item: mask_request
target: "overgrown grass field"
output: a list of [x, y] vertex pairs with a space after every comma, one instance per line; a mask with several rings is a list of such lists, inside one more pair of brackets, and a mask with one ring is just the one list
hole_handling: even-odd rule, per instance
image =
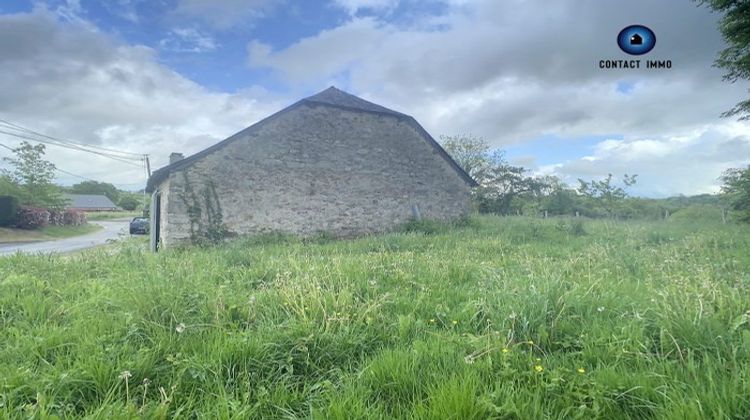
[[0, 418], [88, 417], [93, 418], [429, 418], [482, 419], [591, 418], [750, 419], [750, 230], [747, 226], [677, 222], [648, 223], [480, 217], [454, 229], [428, 223], [413, 226], [410, 232], [346, 241], [315, 240], [304, 242], [279, 236], [248, 239], [214, 249], [173, 250], [151, 256], [137, 243], [125, 244], [119, 253], [92, 251], [73, 256], [16, 256], [0, 259]]

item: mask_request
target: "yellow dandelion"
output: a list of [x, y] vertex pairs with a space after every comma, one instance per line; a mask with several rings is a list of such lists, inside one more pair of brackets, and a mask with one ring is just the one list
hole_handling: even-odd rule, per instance
[[579, 367], [577, 370], [578, 373], [583, 374], [586, 372], [584, 368], [583, 367]]
[[509, 353], [510, 350], [507, 348], [502, 348], [502, 353]]
[[539, 365], [535, 365], [534, 368], [534, 370], [538, 373], [540, 373], [544, 371], [544, 370], [543, 366]]

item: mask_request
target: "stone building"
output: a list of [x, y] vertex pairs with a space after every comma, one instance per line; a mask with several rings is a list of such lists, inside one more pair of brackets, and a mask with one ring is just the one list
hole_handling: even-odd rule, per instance
[[175, 152], [170, 157], [170, 164], [154, 172], [148, 181], [147, 191], [152, 193], [151, 218], [152, 249], [167, 247], [197, 239], [214, 238], [225, 235], [282, 232], [306, 236], [324, 232], [336, 236], [346, 237], [387, 231], [415, 217], [448, 220], [468, 214], [470, 190], [476, 183], [411, 116], [382, 107], [332, 87], [313, 96], [301, 100], [203, 151], [186, 158]]

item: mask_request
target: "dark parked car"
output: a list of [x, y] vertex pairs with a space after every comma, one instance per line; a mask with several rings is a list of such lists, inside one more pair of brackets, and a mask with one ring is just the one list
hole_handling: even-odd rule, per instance
[[131, 220], [129, 227], [130, 234], [149, 234], [149, 219], [144, 217], [136, 217]]

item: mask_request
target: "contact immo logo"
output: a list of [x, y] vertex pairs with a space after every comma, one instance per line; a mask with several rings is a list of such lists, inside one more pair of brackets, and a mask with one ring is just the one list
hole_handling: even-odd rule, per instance
[[[655, 48], [657, 39], [655, 33], [649, 28], [643, 25], [629, 25], [618, 32], [616, 39], [617, 45], [621, 51], [631, 56], [642, 56], [647, 54]], [[640, 59], [631, 58], [627, 59], [616, 58], [599, 60], [599, 69], [672, 69], [672, 60]]]
[[631, 55], [641, 55], [646, 54], [652, 50], [656, 44], [656, 36], [650, 28], [642, 25], [631, 25], [621, 30], [617, 37], [617, 44], [622, 51]]

